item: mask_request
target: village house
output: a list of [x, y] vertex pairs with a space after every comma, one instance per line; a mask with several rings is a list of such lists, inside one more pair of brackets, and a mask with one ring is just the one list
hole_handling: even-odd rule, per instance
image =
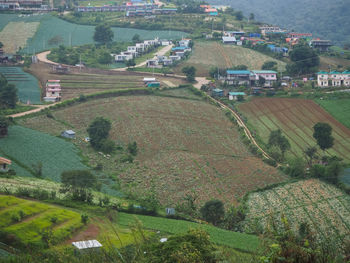
[[309, 46], [315, 49], [316, 49], [321, 52], [327, 52], [332, 45], [330, 40], [326, 40], [314, 39], [309, 42]]
[[237, 40], [236, 40], [235, 36], [223, 36], [222, 39], [223, 44], [236, 44]]
[[244, 96], [243, 97], [247, 95], [243, 92], [229, 92], [229, 100], [238, 100], [239, 95], [240, 96]]
[[61, 89], [60, 80], [48, 80], [46, 84], [46, 95], [43, 99], [45, 100], [43, 101], [52, 102], [59, 101], [61, 98]]
[[8, 172], [9, 168], [10, 167], [8, 166], [12, 164], [12, 161], [8, 159], [1, 157], [0, 158], [0, 172]]
[[61, 135], [61, 136], [66, 138], [73, 139], [75, 138], [75, 132], [72, 130], [66, 130], [62, 132]]
[[286, 33], [287, 31], [280, 28], [281, 27], [275, 26], [264, 25], [264, 26], [259, 27], [261, 31], [261, 34], [264, 36], [268, 35], [266, 34], [277, 33]]
[[79, 251], [79, 252], [90, 251], [90, 252], [95, 251], [101, 248], [102, 246], [102, 245], [99, 241], [95, 240], [89, 240], [85, 241], [82, 241], [72, 242], [73, 247]]
[[320, 87], [345, 87], [350, 87], [350, 71], [339, 72], [335, 71], [328, 72], [324, 71], [321, 71], [317, 73], [317, 85]]
[[251, 74], [249, 70], [227, 70], [226, 73], [226, 80], [227, 84], [232, 85], [250, 85], [250, 74]]
[[277, 80], [277, 73], [276, 71], [268, 70], [252, 70], [251, 73], [251, 80], [253, 80], [257, 82], [261, 78], [265, 79], [265, 81], [263, 85], [261, 86], [266, 87], [272, 87], [273, 85]]

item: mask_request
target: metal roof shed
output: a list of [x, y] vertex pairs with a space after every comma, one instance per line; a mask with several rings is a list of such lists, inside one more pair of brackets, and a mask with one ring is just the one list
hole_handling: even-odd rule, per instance
[[100, 241], [94, 240], [89, 240], [85, 241], [82, 241], [72, 242], [72, 245], [76, 248], [80, 250], [96, 248], [98, 248], [102, 247], [102, 244], [98, 242]]

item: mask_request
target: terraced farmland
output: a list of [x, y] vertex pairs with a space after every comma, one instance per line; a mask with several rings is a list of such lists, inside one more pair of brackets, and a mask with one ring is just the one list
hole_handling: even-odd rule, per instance
[[310, 100], [277, 98], [264, 98], [262, 99], [255, 99], [247, 103], [242, 104], [238, 107], [248, 119], [248, 123], [254, 127], [261, 138], [266, 142], [271, 131], [280, 128], [290, 142], [292, 147], [289, 156], [302, 156], [304, 149], [308, 146], [316, 145], [316, 141], [313, 137], [313, 126], [318, 122], [327, 122], [334, 128], [332, 133], [335, 139], [334, 146], [325, 152], [343, 158], [346, 162], [350, 161], [350, 130], [339, 122], [314, 102]]
[[[21, 199], [12, 196], [0, 195], [0, 227], [3, 233], [10, 235], [14, 235], [22, 246], [31, 245], [43, 245], [42, 236], [46, 229], [52, 229], [52, 242], [59, 243], [68, 238], [82, 226], [80, 214], [69, 210], [59, 208], [55, 206], [45, 204], [38, 202]], [[6, 240], [3, 240], [6, 244]]]
[[280, 222], [281, 215], [285, 215], [292, 226], [293, 230], [298, 231], [299, 224], [306, 221], [310, 226], [312, 230], [319, 238], [330, 237], [340, 240], [350, 235], [350, 197], [338, 189], [334, 186], [315, 179], [310, 179], [288, 184], [265, 191], [250, 194], [248, 200], [248, 212], [245, 222], [245, 226], [248, 231], [255, 229], [257, 221], [262, 226], [266, 226], [272, 216], [275, 222]]
[[41, 93], [38, 80], [32, 75], [25, 72], [19, 67], [0, 67], [0, 73], [4, 75], [9, 83], [15, 85], [18, 91], [18, 95], [19, 99], [22, 103], [41, 104]]
[[199, 195], [198, 201], [202, 202], [216, 197], [228, 203], [236, 203], [246, 192], [268, 184], [283, 181], [286, 177], [249, 153], [246, 147], [241, 141], [236, 128], [226, 117], [220, 109], [205, 102], [196, 100], [151, 96], [124, 96], [115, 98], [99, 99], [57, 110], [53, 114], [56, 120], [49, 120], [44, 116], [25, 119], [21, 123], [26, 126], [56, 135], [58, 128], [63, 122], [75, 130], [78, 137], [86, 136], [86, 129], [90, 122], [97, 116], [104, 116], [112, 121], [111, 139], [124, 146], [130, 142], [137, 141], [139, 152], [133, 165], [120, 164], [117, 158], [113, 156], [108, 160], [101, 157], [90, 149], [86, 144], [76, 141], [77, 145], [89, 159], [92, 167], [101, 161], [105, 172], [118, 176], [121, 181], [122, 189], [127, 190], [131, 187], [133, 192], [146, 192], [151, 188], [155, 190], [163, 204], [173, 204], [192, 191]]
[[198, 76], [208, 76], [210, 68], [216, 66], [222, 68], [231, 68], [238, 65], [246, 65], [250, 69], [260, 69], [264, 62], [269, 61], [276, 61], [281, 69], [285, 67], [285, 63], [253, 50], [233, 45], [224, 45], [220, 43], [208, 41], [206, 42], [196, 42], [194, 48], [193, 53], [187, 61], [176, 68], [176, 73], [182, 74], [181, 69], [185, 66], [192, 66], [196, 67]]

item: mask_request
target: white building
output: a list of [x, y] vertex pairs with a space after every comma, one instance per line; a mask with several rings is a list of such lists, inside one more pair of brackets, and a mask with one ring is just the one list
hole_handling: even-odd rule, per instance
[[346, 87], [350, 87], [350, 71], [339, 72], [335, 71], [329, 72], [321, 71], [317, 73], [317, 85], [320, 87], [326, 87], [330, 86], [335, 87], [340, 87], [344, 86]]
[[53, 101], [57, 101], [61, 99], [61, 91], [60, 80], [48, 80], [46, 84], [46, 96], [44, 97], [44, 101], [52, 102]]
[[272, 87], [274, 82], [278, 81], [277, 80], [277, 73], [276, 71], [268, 70], [252, 70], [251, 73], [251, 80], [252, 80], [258, 81], [260, 77], [265, 79], [264, 87]]

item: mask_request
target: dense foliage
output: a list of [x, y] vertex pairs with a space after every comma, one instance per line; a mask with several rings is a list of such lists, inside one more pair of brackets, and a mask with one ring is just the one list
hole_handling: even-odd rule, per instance
[[16, 103], [18, 98], [17, 95], [17, 90], [13, 84], [9, 84], [5, 77], [1, 74], [0, 75], [0, 107], [1, 109], [14, 108], [16, 107]]

